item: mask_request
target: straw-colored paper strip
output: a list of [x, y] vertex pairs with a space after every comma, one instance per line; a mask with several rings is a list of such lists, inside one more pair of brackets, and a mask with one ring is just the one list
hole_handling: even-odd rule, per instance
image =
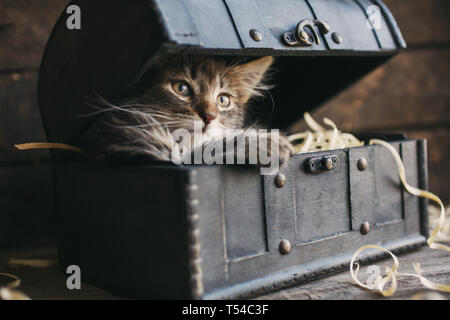
[[81, 153], [83, 153], [83, 151], [79, 148], [75, 146], [67, 144], [61, 143], [57, 143], [37, 142], [34, 142], [30, 143], [26, 143], [13, 145], [19, 150], [23, 150], [42, 149], [62, 149], [69, 150]]

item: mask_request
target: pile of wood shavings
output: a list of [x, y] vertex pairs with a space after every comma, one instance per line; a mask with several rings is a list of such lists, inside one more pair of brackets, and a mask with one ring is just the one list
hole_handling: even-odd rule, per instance
[[298, 133], [288, 136], [288, 140], [293, 144], [294, 149], [297, 154], [303, 153], [338, 149], [363, 146], [364, 142], [360, 141], [353, 135], [349, 133], [344, 133], [339, 130], [338, 129], [334, 122], [327, 118], [323, 118], [324, 124], [331, 126], [328, 130], [323, 127], [314, 120], [308, 112], [304, 112], [304, 119], [306, 123], [312, 131], [307, 131], [302, 133]]

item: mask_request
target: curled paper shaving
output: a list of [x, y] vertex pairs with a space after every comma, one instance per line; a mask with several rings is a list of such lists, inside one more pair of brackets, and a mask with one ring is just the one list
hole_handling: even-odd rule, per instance
[[365, 144], [350, 133], [341, 133], [334, 122], [327, 118], [323, 118], [324, 124], [332, 128], [331, 130], [327, 130], [315, 121], [308, 112], [304, 112], [304, 119], [306, 123], [313, 132], [308, 131], [301, 133], [293, 134], [288, 136], [288, 140], [292, 143], [295, 151], [298, 154], [310, 152], [321, 151], [363, 146]]
[[385, 141], [376, 139], [369, 140], [370, 145], [377, 144], [382, 145], [388, 149], [393, 155], [397, 165], [401, 182], [406, 191], [411, 194], [420, 197], [426, 198], [435, 202], [439, 205], [440, 209], [440, 214], [439, 219], [436, 226], [432, 231], [427, 241], [430, 248], [435, 249], [440, 249], [445, 251], [450, 252], [450, 247], [439, 243], [435, 243], [436, 237], [440, 231], [445, 222], [445, 208], [442, 202], [439, 197], [432, 193], [427, 191], [416, 188], [410, 185], [406, 182], [406, 178], [405, 169], [402, 161], [399, 154], [394, 147]]
[[47, 268], [52, 266], [56, 266], [58, 263], [57, 259], [19, 259], [11, 258], [8, 263], [10, 267], [25, 266], [39, 268]]
[[9, 283], [5, 286], [4, 287], [0, 287], [0, 300], [31, 300], [29, 297], [20, 291], [16, 289], [16, 288], [20, 286], [21, 282], [20, 278], [12, 274], [6, 273], [0, 273], [0, 276], [3, 276], [8, 277], [14, 280]]
[[[440, 231], [436, 236], [435, 240], [437, 241], [444, 242], [450, 242], [450, 207], [449, 205], [446, 209], [445, 218], [444, 224], [441, 226]], [[431, 234], [432, 230], [436, 228], [439, 224], [441, 219], [441, 209], [434, 206], [429, 206], [428, 214], [430, 234]]]
[[[415, 263], [414, 268], [417, 274], [411, 273], [402, 273], [398, 272], [399, 266], [400, 265], [397, 257], [393, 253], [386, 249], [377, 245], [367, 245], [358, 249], [353, 256], [350, 263], [350, 272], [353, 280], [360, 286], [369, 290], [376, 290], [384, 296], [387, 297], [391, 296], [396, 292], [397, 286], [397, 277], [417, 277], [426, 288], [443, 292], [450, 292], [450, 285], [445, 285], [432, 282], [421, 275], [420, 263]], [[365, 284], [360, 281], [357, 276], [359, 269], [359, 265], [355, 261], [359, 254], [368, 249], [374, 249], [386, 252], [391, 256], [394, 262], [391, 268], [386, 268], [386, 276], [382, 277], [378, 277], [373, 285], [371, 286]], [[385, 287], [389, 283], [391, 284], [386, 290]], [[356, 264], [356, 269], [352, 268]]]
[[[367, 289], [371, 290], [375, 288], [378, 289], [383, 296], [389, 296], [393, 294], [396, 290], [397, 286], [397, 281], [395, 275], [397, 274], [397, 270], [399, 266], [399, 262], [396, 256], [388, 250], [377, 245], [365, 245], [357, 250], [354, 254], [351, 260], [350, 265], [350, 272], [353, 280], [360, 286]], [[369, 286], [361, 282], [357, 277], [359, 269], [359, 264], [356, 264], [356, 270], [353, 269], [353, 265], [355, 264], [355, 260], [361, 252], [368, 249], [376, 249], [387, 252], [391, 256], [394, 261], [393, 265], [390, 269], [386, 268], [386, 274], [387, 274], [384, 278], [380, 277], [378, 278], [373, 286]], [[391, 286], [386, 290], [384, 290], [385, 285], [391, 280]]]
[[62, 149], [69, 150], [81, 153], [83, 153], [83, 151], [79, 148], [75, 146], [67, 144], [61, 143], [52, 143], [36, 142], [32, 142], [34, 143], [30, 143], [18, 144], [14, 145], [17, 149], [23, 151], [21, 150], [42, 149]]

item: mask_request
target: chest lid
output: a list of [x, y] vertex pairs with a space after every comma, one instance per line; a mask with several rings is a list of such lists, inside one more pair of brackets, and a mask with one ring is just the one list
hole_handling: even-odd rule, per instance
[[[69, 143], [90, 126], [94, 119], [85, 115], [93, 112], [87, 101], [96, 93], [109, 100], [117, 99], [132, 86], [149, 68], [158, 56], [173, 53], [231, 56], [259, 56], [270, 55], [278, 57], [273, 82], [276, 86], [271, 92], [274, 103], [272, 121], [274, 126], [284, 127], [300, 118], [304, 111], [311, 110], [391, 57], [406, 46], [394, 19], [385, 5], [379, 0], [151, 0], [118, 1], [98, 0], [73, 0], [61, 15], [49, 40], [40, 69], [39, 90], [39, 105], [49, 141]], [[78, 26], [72, 22], [78, 18], [80, 22]]]

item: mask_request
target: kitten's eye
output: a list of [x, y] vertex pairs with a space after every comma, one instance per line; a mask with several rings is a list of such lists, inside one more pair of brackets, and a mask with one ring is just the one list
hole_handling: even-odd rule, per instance
[[230, 98], [226, 95], [219, 95], [217, 98], [217, 103], [220, 107], [225, 108], [229, 106], [230, 104]]
[[172, 85], [173, 90], [178, 94], [186, 97], [191, 96], [191, 90], [188, 84], [184, 82], [178, 81], [176, 83], [175, 81]]

